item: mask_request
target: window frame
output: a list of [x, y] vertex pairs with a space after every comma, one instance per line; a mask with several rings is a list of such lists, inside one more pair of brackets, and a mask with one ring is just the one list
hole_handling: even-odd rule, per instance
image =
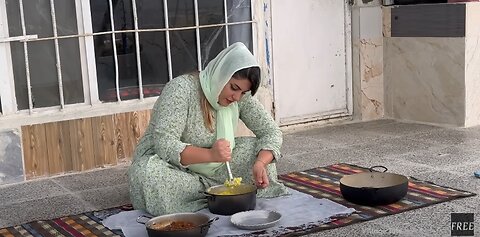
[[[58, 105], [49, 107], [17, 110], [16, 96], [10, 46], [11, 41], [23, 41], [25, 37], [9, 37], [6, 0], [0, 0], [0, 44], [0, 72], [6, 76], [0, 77], [0, 97], [1, 101], [0, 128], [9, 128], [24, 125], [66, 120], [139, 110], [150, 109], [156, 101], [157, 96], [144, 98], [141, 81], [139, 85], [141, 97], [137, 99], [125, 100], [119, 100], [115, 102], [101, 102], [98, 90], [96, 64], [95, 54], [94, 35], [111, 34], [122, 32], [134, 32], [138, 51], [138, 32], [155, 31], [166, 31], [166, 37], [169, 80], [172, 80], [172, 69], [169, 36], [170, 32], [175, 30], [196, 29], [196, 41], [198, 69], [201, 69], [200, 29], [208, 27], [225, 26], [226, 42], [229, 46], [228, 29], [230, 25], [251, 24], [252, 49], [255, 56], [261, 61], [257, 54], [258, 48], [258, 29], [259, 25], [257, 20], [262, 12], [254, 8], [260, 5], [261, 0], [250, 0], [251, 20], [233, 23], [227, 22], [209, 25], [200, 25], [198, 18], [198, 0], [194, 0], [195, 14], [195, 26], [173, 28], [168, 26], [168, 15], [165, 14], [165, 19], [166, 28], [156, 29], [138, 29], [138, 24], [134, 16], [135, 28], [132, 30], [94, 33], [91, 20], [90, 1], [86, 0], [74, 0], [77, 18], [78, 35], [68, 36], [78, 38], [84, 96], [84, 102], [75, 104]], [[62, 37], [49, 37], [45, 39], [54, 42], [54, 38], [66, 38]], [[36, 36], [27, 36], [28, 40], [43, 40], [34, 38]], [[141, 55], [137, 53], [137, 66]], [[164, 13], [168, 12], [168, 6], [164, 8]], [[227, 5], [227, 0], [223, 0], [223, 4]], [[225, 17], [228, 11], [224, 8]], [[167, 0], [163, 0], [164, 4], [167, 5]], [[137, 2], [132, 0], [132, 6]], [[112, 0], [108, 0], [110, 5]], [[139, 67], [139, 75], [141, 72]]]

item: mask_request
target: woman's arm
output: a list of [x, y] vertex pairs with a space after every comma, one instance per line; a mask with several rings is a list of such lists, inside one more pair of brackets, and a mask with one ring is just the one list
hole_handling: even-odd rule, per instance
[[167, 83], [163, 89], [153, 108], [152, 118], [149, 125], [153, 127], [153, 135], [152, 140], [156, 153], [163, 159], [174, 165], [185, 168], [186, 165], [198, 163], [188, 158], [189, 162], [184, 162], [182, 156], [195, 157], [192, 155], [199, 151], [199, 161], [208, 159], [208, 149], [195, 147], [190, 144], [185, 143], [180, 140], [186, 126], [191, 98], [195, 88], [189, 77], [184, 75], [176, 78]]
[[157, 154], [162, 158], [173, 164], [186, 169], [188, 165], [200, 163], [215, 162], [224, 162], [231, 159], [229, 143], [222, 139], [216, 142], [211, 149], [198, 147], [190, 144], [185, 143], [180, 140], [186, 126], [188, 115], [189, 107], [192, 102], [191, 95], [195, 90], [195, 84], [191, 82], [188, 76], [180, 76], [167, 83], [154, 106], [150, 126], [153, 126], [153, 143]]
[[183, 166], [187, 166], [192, 164], [212, 162], [211, 155], [211, 150], [207, 148], [203, 148], [190, 145], [188, 145], [181, 153], [181, 162], [180, 162]]
[[211, 149], [197, 147], [189, 145], [185, 148], [181, 154], [181, 164], [185, 166], [192, 164], [200, 163], [215, 162], [225, 162], [231, 160], [231, 152], [230, 145], [228, 141], [224, 139], [218, 139], [213, 145]]
[[280, 150], [283, 140], [281, 130], [268, 112], [259, 101], [248, 93], [240, 100], [239, 105], [240, 118], [251, 131], [255, 134], [258, 139], [257, 146], [256, 145], [257, 160], [266, 164], [270, 163], [274, 160], [280, 158]]
[[254, 98], [249, 94], [246, 94], [239, 103], [240, 118], [245, 124], [256, 136], [258, 138], [256, 146], [256, 150], [257, 158], [253, 166], [252, 171], [256, 186], [260, 188], [266, 188], [269, 184], [269, 178], [267, 172], [266, 166], [276, 159], [280, 158], [280, 148], [282, 144], [282, 133], [270, 114], [265, 110], [258, 100]]
[[256, 162], [258, 162], [264, 165], [265, 166], [272, 162], [274, 158], [273, 155], [272, 151], [268, 150], [260, 150], [260, 152], [258, 153]]

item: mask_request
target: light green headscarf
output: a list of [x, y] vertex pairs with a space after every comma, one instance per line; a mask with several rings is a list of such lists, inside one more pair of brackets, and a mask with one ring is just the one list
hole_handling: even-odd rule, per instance
[[[259, 66], [254, 57], [244, 44], [237, 42], [222, 50], [214, 59], [210, 61], [205, 69], [200, 72], [200, 81], [202, 90], [210, 104], [216, 112], [215, 120], [216, 122], [216, 136], [217, 140], [223, 138], [230, 142], [231, 150], [235, 147], [234, 133], [238, 124], [239, 116], [238, 102], [232, 102], [229, 106], [225, 107], [218, 104], [218, 98], [222, 90], [234, 73], [242, 69]], [[208, 176], [212, 176], [215, 171], [225, 163], [205, 163], [190, 165], [189, 169]]]

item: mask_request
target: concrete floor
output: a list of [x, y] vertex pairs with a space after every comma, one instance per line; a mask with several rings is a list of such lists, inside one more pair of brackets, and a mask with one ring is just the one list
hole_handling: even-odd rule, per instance
[[[443, 128], [425, 125], [401, 123], [391, 120], [381, 120], [364, 123], [356, 123], [334, 126], [288, 131], [284, 133], [283, 158], [278, 164], [279, 173], [284, 173], [344, 162], [367, 167], [380, 164], [388, 167], [390, 171], [443, 185], [478, 193], [480, 193], [480, 179], [474, 177], [473, 172], [480, 169], [480, 127], [464, 129]], [[0, 227], [15, 225], [34, 220], [51, 218], [107, 208], [129, 203], [128, 190], [126, 179], [126, 164], [112, 168], [97, 170], [80, 174], [56, 177], [0, 187]], [[450, 213], [475, 213], [475, 234], [480, 237], [480, 195], [439, 204], [340, 228], [311, 234], [306, 236], [450, 236]]]

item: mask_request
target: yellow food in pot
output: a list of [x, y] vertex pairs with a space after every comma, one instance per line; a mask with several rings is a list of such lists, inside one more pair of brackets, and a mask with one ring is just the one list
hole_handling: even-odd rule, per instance
[[239, 192], [237, 192], [232, 188], [227, 189], [229, 190], [225, 190], [223, 191], [218, 193], [218, 195], [235, 195]]
[[228, 187], [224, 185], [220, 185], [212, 187], [206, 190], [206, 193], [213, 195], [225, 196], [234, 195], [238, 195], [253, 192], [256, 190], [256, 187], [253, 185], [241, 183], [240, 185]]
[[228, 188], [218, 193], [218, 195], [234, 195], [238, 194], [238, 190], [234, 188], [241, 185], [242, 178], [240, 177], [236, 177], [231, 180], [227, 179], [224, 183], [224, 186]]
[[228, 187], [235, 187], [240, 185], [241, 183], [242, 185], [242, 178], [240, 177], [236, 177], [238, 178], [233, 178], [233, 180], [230, 180], [228, 179], [224, 181], [226, 182], [222, 184]]

